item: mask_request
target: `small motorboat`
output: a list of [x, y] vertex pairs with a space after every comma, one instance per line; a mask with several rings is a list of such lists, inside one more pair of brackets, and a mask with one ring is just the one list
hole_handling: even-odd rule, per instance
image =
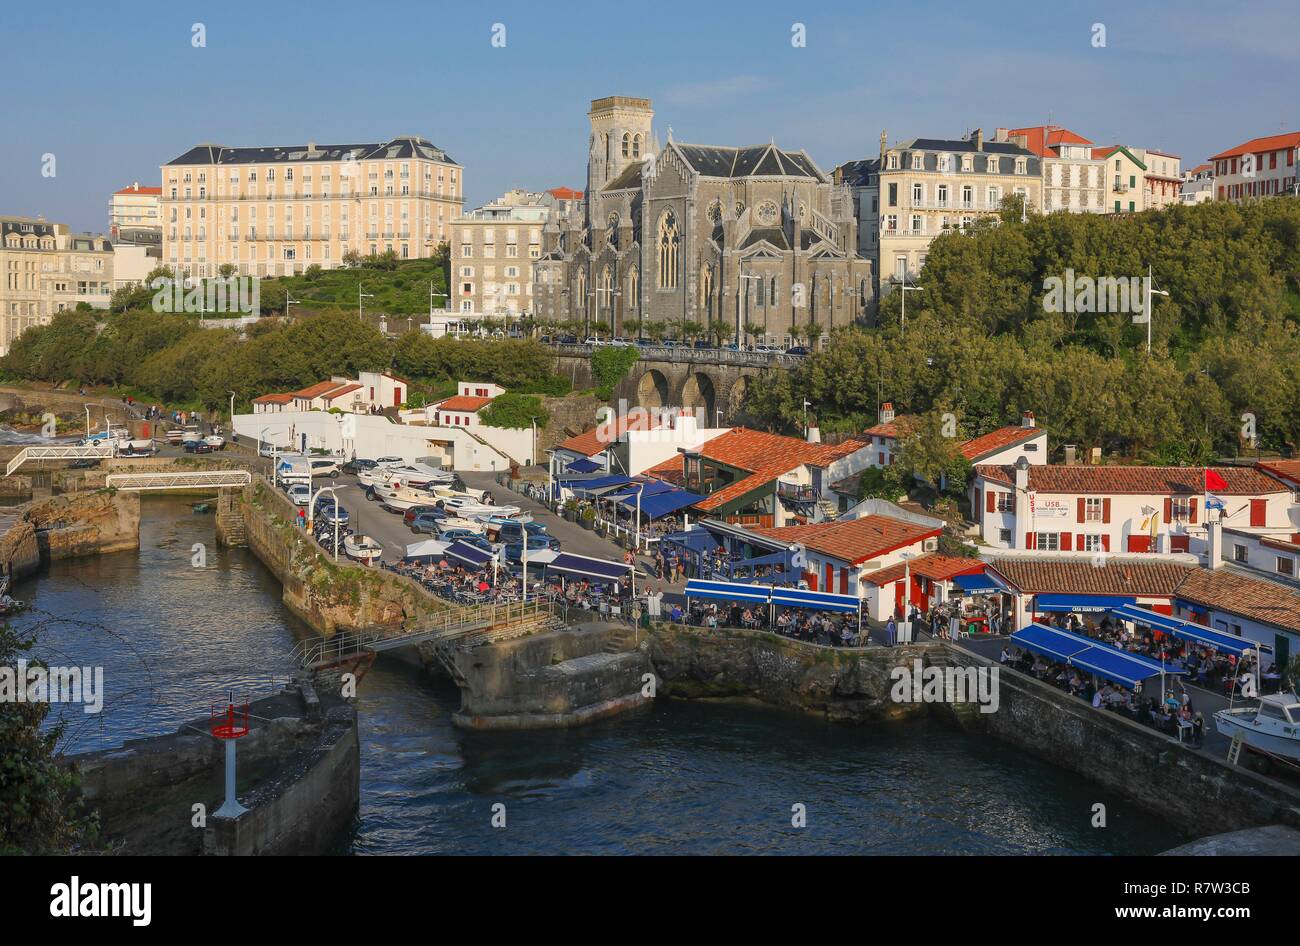
[[204, 438], [205, 443], [214, 450], [219, 450], [224, 448], [226, 441], [222, 436], [214, 434]]
[[166, 435], [167, 442], [172, 445], [180, 445], [183, 441], [185, 431], [179, 427], [172, 427], [167, 430]]
[[1231, 707], [1214, 713], [1217, 732], [1231, 739], [1240, 733], [1245, 744], [1256, 751], [1296, 764], [1300, 764], [1300, 700], [1293, 690], [1274, 694], [1261, 695], [1256, 707]]
[[196, 502], [191, 504], [192, 512], [201, 514], [212, 512], [212, 504], [209, 502]]
[[343, 542], [344, 553], [349, 558], [367, 565], [372, 563], [382, 557], [383, 551], [383, 546], [369, 536], [353, 534], [346, 537]]

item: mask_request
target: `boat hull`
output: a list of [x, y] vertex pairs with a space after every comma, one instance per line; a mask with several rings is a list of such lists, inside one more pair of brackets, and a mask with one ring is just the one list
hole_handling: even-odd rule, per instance
[[1274, 733], [1254, 723], [1249, 717], [1245, 718], [1229, 710], [1215, 712], [1214, 716], [1217, 732], [1231, 739], [1240, 732], [1245, 743], [1253, 749], [1294, 762], [1300, 763], [1300, 732], [1294, 737]]

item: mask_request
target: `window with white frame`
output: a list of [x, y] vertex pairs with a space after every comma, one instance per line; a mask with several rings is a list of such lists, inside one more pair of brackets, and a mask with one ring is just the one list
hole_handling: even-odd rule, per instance
[[1060, 538], [1059, 533], [1051, 532], [1038, 532], [1036, 535], [1036, 548], [1040, 550], [1054, 551], [1058, 551], [1060, 547]]

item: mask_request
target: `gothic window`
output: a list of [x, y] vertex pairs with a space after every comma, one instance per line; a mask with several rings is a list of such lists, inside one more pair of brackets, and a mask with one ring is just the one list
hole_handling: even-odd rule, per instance
[[708, 206], [706, 212], [708, 219], [715, 224], [719, 223], [721, 219], [721, 203], [719, 199], [714, 199]]
[[629, 133], [624, 133], [622, 137], [622, 156], [626, 158], [630, 156], [630, 147], [631, 137]]
[[609, 267], [605, 266], [602, 270], [598, 283], [596, 294], [597, 304], [596, 308], [598, 314], [603, 310], [611, 313], [611, 324], [614, 305], [612, 275]]
[[701, 285], [702, 305], [707, 320], [711, 321], [714, 316], [713, 283], [714, 272], [711, 266], [706, 265], [702, 271]]
[[680, 245], [681, 239], [675, 214], [671, 210], [667, 210], [660, 216], [658, 231], [658, 287], [664, 289], [677, 289], [680, 279]]
[[635, 158], [640, 158], [642, 151], [642, 147], [643, 137], [640, 133], [634, 136], [632, 144], [632, 156]]
[[639, 272], [637, 268], [633, 266], [628, 272], [626, 279], [625, 304], [634, 311], [639, 309]]
[[586, 274], [584, 269], [579, 269], [577, 274], [576, 283], [576, 296], [570, 308], [572, 312], [576, 313], [581, 312], [585, 317], [587, 310], [587, 299]]

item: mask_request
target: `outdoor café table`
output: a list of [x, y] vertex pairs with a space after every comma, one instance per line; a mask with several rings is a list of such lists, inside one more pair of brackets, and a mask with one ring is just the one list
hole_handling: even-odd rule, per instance
[[1178, 734], [1179, 742], [1184, 742], [1187, 735], [1193, 728], [1193, 724], [1185, 719], [1177, 718]]

